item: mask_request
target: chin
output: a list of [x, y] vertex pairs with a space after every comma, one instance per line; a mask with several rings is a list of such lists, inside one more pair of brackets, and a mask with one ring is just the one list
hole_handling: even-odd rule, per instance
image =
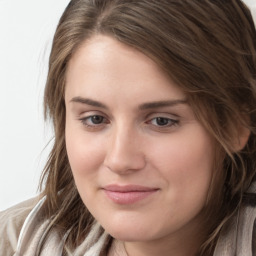
[[114, 228], [113, 225], [110, 229], [107, 227], [105, 228], [106, 232], [110, 234], [113, 237], [118, 240], [123, 241], [131, 242], [138, 241], [152, 240], [154, 239], [156, 235], [153, 234], [152, 229], [148, 228], [145, 230], [146, 229], [142, 227], [137, 225], [131, 225], [127, 227], [126, 225], [124, 228], [124, 225], [119, 225], [118, 227]]
[[141, 234], [140, 235], [136, 234], [132, 233], [134, 234], [128, 234], [124, 232], [120, 232], [118, 233], [112, 233], [112, 234], [110, 233], [111, 236], [116, 239], [120, 241], [132, 242], [136, 242], [148, 240], [152, 240], [151, 239], [147, 239], [146, 237]]

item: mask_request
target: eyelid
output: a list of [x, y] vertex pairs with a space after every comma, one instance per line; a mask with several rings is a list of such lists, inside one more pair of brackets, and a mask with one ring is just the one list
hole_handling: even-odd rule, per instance
[[172, 113], [160, 112], [156, 112], [148, 114], [147, 113], [146, 119], [151, 119], [159, 117], [172, 119], [175, 120], [180, 118], [180, 116], [176, 114]]
[[96, 110], [87, 110], [85, 111], [81, 111], [81, 112], [77, 114], [77, 118], [78, 120], [87, 118], [93, 116], [100, 116], [104, 117], [108, 119], [108, 116], [104, 113], [102, 111]]
[[[160, 131], [166, 131], [172, 129], [178, 125], [179, 125], [180, 121], [177, 115], [168, 113], [152, 113], [148, 115], [147, 114], [146, 124], [147, 124], [155, 130]], [[158, 118], [162, 118], [170, 121], [165, 125], [160, 125], [156, 123], [154, 125], [153, 121], [157, 122], [156, 119]]]
[[174, 123], [178, 123], [179, 121], [176, 119], [171, 118], [167, 117], [160, 116], [156, 117], [149, 119], [149, 121], [147, 121], [147, 122], [158, 119], [159, 118], [165, 119], [170, 121]]
[[[98, 117], [102, 117], [104, 121], [105, 118], [105, 120], [107, 119], [103, 116], [99, 115], [89, 115], [91, 116], [87, 116], [79, 119], [81, 121], [89, 120], [89, 119], [97, 116]], [[96, 125], [94, 126], [101, 125], [99, 124], [92, 124], [92, 126]], [[100, 123], [102, 124], [103, 123], [107, 123], [105, 122]]]
[[[102, 113], [98, 111], [90, 111], [86, 112], [81, 115], [79, 115], [78, 119], [86, 129], [88, 129], [92, 131], [96, 131], [102, 129], [103, 127], [104, 126], [109, 123], [108, 118]], [[98, 124], [94, 124], [92, 123], [90, 124], [86, 122], [91, 118], [95, 116], [102, 117], [104, 121]]]

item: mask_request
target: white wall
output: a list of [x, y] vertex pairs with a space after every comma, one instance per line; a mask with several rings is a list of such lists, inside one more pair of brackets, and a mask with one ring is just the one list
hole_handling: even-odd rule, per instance
[[243, 0], [248, 6], [251, 10], [251, 14], [252, 13], [255, 24], [256, 24], [256, 0]]
[[49, 151], [49, 147], [43, 150], [51, 136], [51, 130], [44, 124], [43, 117], [42, 100], [47, 67], [47, 61], [54, 31], [61, 14], [69, 1], [67, 0], [0, 0], [0, 115], [0, 211], [18, 202], [31, 197], [36, 194], [39, 177]]
[[[53, 34], [59, 18], [69, 0], [0, 0], [0, 115], [0, 211], [18, 202], [31, 197], [36, 194], [40, 173], [43, 167], [49, 152], [49, 147], [43, 150], [51, 136], [51, 130], [43, 123], [42, 106], [42, 100], [47, 67], [47, 62]], [[254, 14], [256, 19], [256, 0], [246, 0], [254, 9]]]

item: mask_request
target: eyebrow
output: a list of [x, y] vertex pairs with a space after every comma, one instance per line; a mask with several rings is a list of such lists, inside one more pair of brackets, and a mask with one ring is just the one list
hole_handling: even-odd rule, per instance
[[[183, 99], [178, 99], [174, 100], [159, 101], [144, 103], [140, 105], [139, 106], [139, 110], [143, 110], [159, 108], [164, 107], [170, 107], [175, 106], [181, 104], [187, 104], [187, 100]], [[72, 102], [79, 103], [88, 105], [101, 108], [108, 109], [108, 107], [104, 104], [95, 100], [87, 98], [77, 97], [75, 97], [70, 100], [70, 102]]]
[[106, 109], [109, 108], [106, 105], [100, 102], [87, 98], [77, 97], [75, 97], [71, 99], [70, 102], [80, 103], [96, 107], [98, 107]]
[[181, 104], [187, 104], [187, 100], [183, 99], [178, 99], [174, 100], [160, 101], [151, 102], [147, 103], [145, 103], [139, 106], [139, 109], [142, 110], [152, 109], [164, 107], [170, 107], [175, 106]]

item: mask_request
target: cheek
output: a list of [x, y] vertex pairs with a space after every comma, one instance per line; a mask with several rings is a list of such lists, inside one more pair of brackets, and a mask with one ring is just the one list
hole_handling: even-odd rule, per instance
[[211, 183], [213, 170], [214, 154], [214, 150], [213, 143], [210, 137], [202, 128], [192, 127], [190, 132], [182, 133], [178, 136], [173, 136], [158, 143], [151, 152], [151, 159], [153, 159], [154, 168], [159, 170], [159, 172], [170, 188], [173, 193], [171, 196], [181, 199], [196, 198], [201, 198], [203, 201], [207, 196], [208, 190]]
[[99, 173], [98, 171], [101, 166], [103, 157], [102, 148], [102, 141], [97, 140], [97, 138], [91, 139], [86, 134], [84, 131], [81, 131], [81, 127], [78, 129], [74, 127], [69, 127], [67, 124], [66, 129], [66, 145], [68, 157], [71, 168], [77, 189], [85, 205], [90, 209], [95, 207], [95, 193], [97, 190], [97, 182]]
[[91, 174], [95, 174], [95, 170], [100, 166], [104, 157], [102, 146], [102, 141], [96, 136], [87, 136], [85, 132], [81, 128], [77, 129], [77, 128], [67, 124], [66, 127], [66, 144], [67, 152], [72, 171], [75, 178], [79, 177], [80, 178], [86, 177]]
[[154, 147], [151, 147], [150, 154], [154, 161], [160, 167], [164, 169], [168, 169], [169, 168], [174, 169], [178, 172], [179, 170], [188, 174], [193, 170], [200, 172], [202, 170], [206, 171], [212, 168], [214, 156], [214, 152], [211, 140], [207, 137], [201, 135], [193, 138], [193, 136], [189, 137], [183, 136], [174, 137], [170, 137], [170, 139], [165, 139], [159, 143], [155, 143]]

